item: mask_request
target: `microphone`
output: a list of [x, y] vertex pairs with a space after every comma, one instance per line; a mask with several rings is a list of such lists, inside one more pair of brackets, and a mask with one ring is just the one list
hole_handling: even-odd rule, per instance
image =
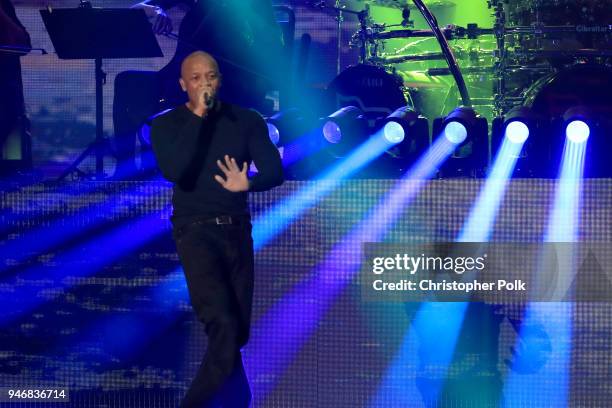
[[215, 100], [214, 97], [209, 96], [209, 95], [206, 91], [204, 94], [204, 101], [207, 108], [207, 110], [209, 110], [213, 108]]

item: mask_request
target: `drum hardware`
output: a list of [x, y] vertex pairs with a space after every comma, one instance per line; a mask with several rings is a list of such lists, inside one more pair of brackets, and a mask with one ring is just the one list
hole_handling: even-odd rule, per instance
[[[483, 75], [494, 80], [492, 98], [480, 98], [472, 102], [479, 104], [493, 103], [494, 115], [499, 116], [514, 106], [525, 104], [525, 95], [539, 77], [565, 70], [567, 62], [586, 61], [596, 61], [604, 65], [612, 56], [612, 49], [597, 49], [588, 46], [574, 47], [579, 41], [570, 42], [565, 39], [580, 38], [585, 33], [593, 38], [609, 38], [612, 28], [604, 25], [588, 28], [577, 19], [565, 21], [550, 21], [537, 15], [539, 4], [551, 5], [551, 1], [543, 0], [525, 10], [536, 14], [534, 20], [520, 24], [512, 17], [515, 10], [505, 10], [513, 7], [512, 0], [490, 0], [487, 5], [493, 9], [495, 20], [492, 28], [481, 28], [476, 24], [468, 24], [464, 27], [452, 25], [438, 28], [436, 19], [423, 4], [421, 0], [414, 0], [414, 6], [406, 1], [375, 0], [356, 2], [366, 10], [354, 13], [360, 17], [360, 29], [351, 36], [350, 46], [360, 48], [359, 64], [379, 69], [378, 73], [395, 71], [395, 64], [446, 59], [449, 68], [435, 68], [419, 71], [404, 71], [404, 73], [419, 72], [430, 77], [454, 75], [464, 105], [469, 105], [470, 101], [462, 74], [467, 75], [483, 84]], [[390, 53], [384, 53], [385, 40], [420, 38], [417, 43], [433, 37], [441, 44], [442, 52], [420, 52], [413, 48], [407, 52], [414, 42], [406, 41], [407, 45]], [[383, 24], [371, 21], [368, 11], [370, 5], [402, 9], [401, 24]], [[484, 35], [492, 35], [495, 42], [492, 50], [473, 49], [471, 44], [465, 51], [454, 47], [451, 53], [447, 40], [458, 39], [476, 39]], [[410, 26], [410, 12], [417, 8], [430, 26], [430, 30], [406, 28]], [[418, 81], [412, 83], [408, 78], [403, 84], [404, 99], [411, 98], [406, 89], [410, 87], [419, 102], [418, 89], [430, 87]], [[455, 58], [467, 58], [468, 66], [460, 70]], [[441, 83], [436, 86], [440, 88], [448, 85]], [[564, 4], [566, 0], [553, 0]], [[367, 103], [361, 103], [363, 107], [367, 110]], [[522, 4], [528, 1], [515, 0]], [[390, 86], [398, 89], [398, 84]], [[454, 5], [445, 3], [444, 7]], [[487, 57], [493, 58], [492, 64]], [[555, 8], [550, 7], [551, 14]]]
[[[406, 29], [404, 30], [396, 30], [377, 33], [372, 33], [372, 39], [377, 40], [384, 40], [402, 38], [425, 37], [435, 37], [433, 31], [429, 30], [418, 30]], [[452, 30], [444, 28], [443, 31], [444, 34], [447, 39], [452, 39]]]
[[307, 2], [308, 5], [319, 8], [323, 10], [327, 9], [333, 11], [336, 15], [337, 27], [337, 37], [336, 46], [337, 50], [336, 67], [336, 75], [340, 74], [340, 60], [342, 45], [342, 39], [341, 35], [342, 31], [342, 24], [344, 21], [344, 14], [352, 14], [358, 17], [360, 24], [359, 36], [355, 37], [355, 33], [351, 38], [350, 43], [354, 41], [361, 47], [360, 56], [360, 61], [366, 61], [366, 49], [369, 37], [368, 33], [369, 13], [369, 5], [365, 4], [364, 10], [359, 11], [348, 8], [342, 4], [342, 0], [335, 0], [334, 6], [327, 6], [324, 1], [317, 1], [313, 3]]
[[360, 48], [359, 63], [366, 63], [369, 58], [368, 55], [375, 57], [378, 55], [380, 47], [384, 47], [384, 45], [374, 39], [374, 35], [385, 30], [386, 26], [383, 24], [371, 24], [369, 27], [364, 20], [364, 24], [361, 24], [361, 28], [352, 35], [349, 45], [352, 48]]
[[[393, 8], [402, 8], [402, 23], [398, 25], [374, 24], [368, 20], [367, 5], [365, 11], [360, 13], [360, 28], [352, 37], [350, 43], [351, 47], [359, 47], [361, 51], [359, 60], [362, 65], [368, 65], [382, 69], [389, 68], [395, 64], [412, 61], [446, 60], [451, 68], [447, 68], [446, 73], [454, 75], [464, 105], [469, 105], [470, 100], [462, 77], [455, 59], [446, 40], [458, 38], [474, 39], [482, 35], [489, 35], [495, 33], [493, 28], [479, 28], [477, 24], [469, 24], [465, 27], [450, 25], [440, 29], [435, 18], [422, 2], [417, 0], [415, 6], [425, 18], [430, 26], [430, 30], [401, 29], [392, 31], [388, 29], [400, 25], [405, 26], [410, 24], [410, 8], [406, 8], [406, 3], [393, 2]], [[436, 52], [402, 55], [385, 55], [380, 52], [384, 47], [384, 40], [403, 38], [436, 38], [441, 45], [442, 52]], [[472, 59], [477, 59], [482, 55], [491, 55], [490, 51], [483, 52], [471, 50], [459, 50], [460, 55], [466, 55]], [[474, 74], [490, 73], [490, 67], [467, 71]], [[341, 75], [329, 86], [333, 90]], [[368, 110], [361, 100], [356, 105]], [[371, 2], [367, 4], [381, 4], [381, 2]], [[355, 84], [355, 89], [359, 88], [359, 84]], [[414, 86], [418, 88], [423, 86]]]
[[402, 7], [402, 20], [400, 24], [400, 26], [405, 27], [414, 27], [414, 21], [410, 19], [410, 10], [408, 7], [404, 7], [403, 9]]
[[[610, 36], [612, 28], [609, 24], [612, 9], [606, 3], [592, 0], [578, 2], [567, 0], [540, 0], [536, 2], [523, 0], [490, 0], [488, 6], [494, 10], [497, 44], [495, 76], [497, 80], [495, 93], [498, 97], [496, 101], [496, 114], [501, 115], [516, 99], [510, 100], [510, 94], [517, 90], [517, 86], [525, 92], [534, 86], [536, 77], [565, 71], [574, 62], [596, 62], [604, 66], [612, 55]], [[511, 81], [520, 81], [513, 88], [505, 89]]]
[[339, 74], [340, 70], [340, 60], [342, 41], [342, 24], [344, 21], [343, 11], [341, 5], [341, 0], [336, 0], [335, 3], [334, 9], [337, 10], [336, 23], [337, 21], [337, 41], [336, 45], [337, 49], [336, 70], [336, 74]]
[[404, 55], [389, 57], [384, 56], [380, 57], [370, 57], [368, 60], [369, 63], [382, 65], [389, 64], [397, 64], [410, 61], [417, 61], [438, 60], [442, 60], [446, 57], [441, 53], [425, 53], [421, 54], [409, 55]]
[[[491, 67], [466, 67], [462, 68], [462, 72], [469, 74], [483, 74], [491, 72]], [[448, 68], [431, 68], [426, 70], [427, 75], [432, 76], [447, 76], [452, 74]]]
[[[358, 0], [354, 3], [362, 3], [366, 5], [372, 5], [390, 8], [399, 9], [418, 10], [418, 7], [413, 4], [408, 0]], [[432, 1], [428, 1], [427, 7], [430, 9], [444, 9], [451, 8], [456, 6], [456, 2], [448, 0], [434, 0]]]
[[[437, 52], [425, 52], [420, 54], [400, 55], [387, 56], [385, 55], [368, 57], [368, 63], [381, 65], [390, 64], [400, 64], [404, 62], [415, 61], [429, 61], [442, 60], [445, 58], [444, 54]], [[489, 53], [486, 52], [473, 50], [456, 49], [454, 54], [462, 58], [468, 57], [472, 60]]]
[[473, 97], [471, 98], [472, 100], [473, 106], [491, 106], [492, 103], [494, 98], [492, 97]]
[[408, 92], [426, 89], [442, 89], [448, 86], [445, 84], [432, 82], [404, 81], [403, 86]]
[[435, 17], [424, 4], [421, 0], [413, 0], [413, 1], [434, 33], [444, 55], [449, 68], [457, 84], [461, 96], [462, 102], [464, 106], [470, 106], [471, 104], [469, 94], [457, 62], [449, 45], [444, 35], [438, 25], [437, 20]]
[[612, 57], [612, 50], [581, 49], [573, 50], [542, 50], [530, 49], [522, 51], [523, 55], [534, 58], [544, 58], [548, 59], [561, 58], [578, 58], [601, 57]]
[[[447, 40], [460, 39], [475, 39], [479, 36], [484, 35], [489, 35], [494, 33], [494, 28], [480, 28], [475, 24], [470, 23], [467, 27], [463, 27], [454, 25], [448, 25], [441, 29], [442, 32]], [[373, 32], [372, 35], [373, 39], [377, 40], [381, 40], [401, 38], [424, 37], [435, 37], [433, 30], [423, 30], [405, 29], [403, 30], [397, 30], [381, 32]]]
[[551, 72], [549, 64], [544, 66], [542, 65], [527, 66], [521, 65], [510, 65], [506, 67], [504, 72], [507, 74], [519, 74], [523, 73], [528, 74], [532, 74], [540, 76], [545, 75]]

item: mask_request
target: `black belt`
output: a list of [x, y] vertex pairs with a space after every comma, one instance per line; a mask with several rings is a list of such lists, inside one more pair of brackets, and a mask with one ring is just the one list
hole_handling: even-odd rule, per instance
[[203, 224], [224, 225], [244, 225], [250, 223], [250, 217], [246, 215], [231, 216], [229, 215], [221, 215], [221, 216], [206, 218], [194, 218], [185, 223], [180, 229], [182, 229], [191, 225]]
[[213, 217], [215, 218], [209, 218], [201, 220], [202, 222], [211, 224], [222, 225], [243, 225], [248, 221], [248, 217], [243, 217], [245, 216], [240, 217], [236, 216], [222, 215], [224, 216]]
[[219, 216], [210, 218], [196, 218], [192, 219], [181, 226], [174, 229], [173, 235], [176, 239], [182, 236], [188, 230], [195, 226], [207, 224], [208, 225], [217, 225], [221, 226], [226, 225], [232, 225], [239, 226], [250, 225], [251, 218], [247, 215], [237, 216], [221, 215], [223, 216]]

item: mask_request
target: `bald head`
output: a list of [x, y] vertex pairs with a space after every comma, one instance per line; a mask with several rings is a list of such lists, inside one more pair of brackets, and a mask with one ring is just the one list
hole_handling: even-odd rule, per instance
[[201, 51], [196, 51], [185, 58], [182, 63], [181, 68], [181, 76], [179, 80], [182, 90], [188, 94], [189, 101], [187, 106], [193, 111], [202, 116], [205, 111], [205, 105], [213, 105], [220, 85], [220, 75], [218, 65], [214, 58], [208, 53]]
[[184, 78], [193, 70], [193, 66], [198, 64], [211, 65], [218, 74], [219, 70], [218, 64], [214, 57], [208, 53], [203, 51], [195, 51], [184, 58], [181, 64], [181, 77]]

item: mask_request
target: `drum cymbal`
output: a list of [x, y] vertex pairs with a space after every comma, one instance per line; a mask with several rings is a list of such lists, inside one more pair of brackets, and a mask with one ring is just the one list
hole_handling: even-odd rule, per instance
[[[357, 0], [353, 2], [356, 3], [366, 4], [399, 9], [408, 8], [406, 9], [416, 10], [416, 6], [412, 2], [411, 0]], [[457, 4], [452, 0], [431, 0], [429, 1], [424, 1], [426, 6], [431, 9], [448, 8], [453, 7]]]

